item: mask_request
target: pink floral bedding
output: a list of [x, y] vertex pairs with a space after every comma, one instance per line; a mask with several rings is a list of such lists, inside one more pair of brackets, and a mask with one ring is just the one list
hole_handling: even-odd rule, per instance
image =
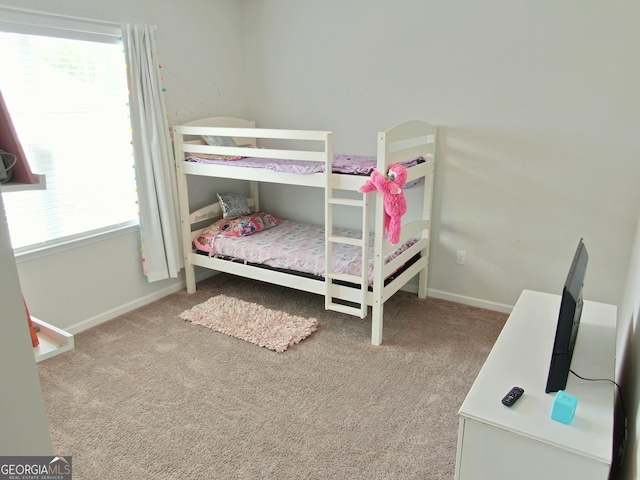
[[[256, 157], [240, 157], [216, 158], [211, 155], [192, 153], [187, 154], [186, 161], [209, 164], [230, 165], [241, 167], [262, 168], [278, 171], [302, 174], [319, 173], [325, 171], [325, 166], [323, 162], [317, 162], [290, 160], [278, 160]], [[377, 166], [377, 157], [350, 155], [335, 155], [332, 168], [334, 173], [338, 173], [358, 175], [369, 175]], [[415, 165], [424, 161], [423, 157], [417, 157], [401, 163], [406, 167]]]
[[[233, 237], [219, 236], [207, 240], [206, 245], [196, 241], [197, 248], [213, 256], [223, 256], [250, 263], [262, 264], [277, 268], [296, 271], [324, 278], [325, 272], [324, 227], [285, 220], [281, 220], [279, 226], [244, 237]], [[334, 243], [334, 271], [359, 276], [361, 268], [360, 247]], [[333, 232], [337, 235], [355, 238], [360, 238], [360, 231], [335, 228]], [[385, 258], [385, 263], [390, 261], [416, 242], [413, 240], [397, 249]], [[368, 275], [370, 284], [373, 280], [373, 234], [370, 239], [370, 249]]]

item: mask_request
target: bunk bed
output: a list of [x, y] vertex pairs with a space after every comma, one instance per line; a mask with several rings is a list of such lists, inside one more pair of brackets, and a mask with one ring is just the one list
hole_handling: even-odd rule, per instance
[[[377, 346], [382, 343], [384, 302], [416, 276], [418, 276], [418, 298], [426, 298], [427, 287], [436, 137], [436, 127], [421, 121], [407, 121], [378, 134], [376, 157], [333, 155], [332, 132], [256, 128], [255, 122], [231, 117], [209, 117], [173, 127], [177, 177], [187, 288], [188, 293], [196, 292], [195, 266], [202, 267], [323, 295], [326, 309], [366, 318], [371, 306], [372, 326], [371, 343]], [[284, 219], [272, 219], [268, 229], [253, 235], [234, 236], [211, 234], [211, 225], [225, 215], [223, 200], [191, 212], [188, 176], [202, 176], [249, 181], [246, 200], [250, 212], [260, 212], [259, 183], [266, 182], [324, 189], [324, 225], [313, 226]], [[407, 172], [407, 186], [413, 185], [424, 192], [420, 202], [409, 202], [410, 220], [403, 221], [399, 242], [393, 245], [388, 239], [384, 223], [385, 208], [381, 198], [372, 199], [378, 192], [360, 193], [373, 170], [386, 174], [390, 166], [402, 162]], [[282, 245], [287, 238], [293, 238], [299, 245], [278, 250], [289, 251], [315, 244], [315, 252], [297, 252], [306, 258], [305, 264], [315, 263], [315, 269], [303, 273], [285, 260], [275, 260], [266, 266], [258, 254], [243, 257], [254, 241], [273, 257], [276, 245]], [[333, 224], [336, 208], [351, 208], [359, 212], [360, 228], [354, 230], [339, 228]], [[350, 259], [351, 270], [342, 270], [339, 259]], [[208, 252], [203, 244], [208, 239], [212, 240]], [[315, 262], [307, 260], [311, 254], [318, 256]], [[225, 245], [239, 247], [228, 252]], [[301, 231], [312, 232], [306, 237], [300, 235]]]

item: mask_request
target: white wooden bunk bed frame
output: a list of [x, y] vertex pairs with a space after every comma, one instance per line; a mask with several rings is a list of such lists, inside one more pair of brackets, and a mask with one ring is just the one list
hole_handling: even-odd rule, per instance
[[[427, 288], [436, 140], [437, 127], [421, 121], [407, 121], [378, 134], [377, 147], [377, 171], [385, 174], [391, 164], [422, 155], [425, 161], [407, 169], [409, 182], [424, 179], [422, 214], [418, 220], [403, 223], [400, 244], [416, 237], [418, 241], [385, 265], [385, 256], [397, 247], [389, 243], [383, 224], [384, 208], [382, 198], [375, 202], [374, 225], [374, 281], [370, 290], [367, 275], [369, 251], [369, 235], [362, 235], [360, 239], [333, 236], [333, 208], [338, 205], [361, 209], [361, 232], [370, 232], [370, 196], [377, 192], [361, 194], [358, 189], [368, 180], [369, 176], [332, 173], [332, 132], [255, 128], [255, 122], [231, 117], [210, 117], [173, 127], [174, 142], [187, 289], [190, 294], [196, 291], [195, 266], [202, 267], [318, 294], [325, 296], [325, 308], [365, 318], [368, 314], [368, 307], [372, 307], [372, 345], [382, 344], [384, 302], [418, 275], [418, 298], [427, 298]], [[194, 250], [193, 241], [204, 228], [196, 229], [206, 221], [211, 222], [222, 215], [220, 205], [216, 203], [190, 212], [187, 178], [190, 175], [246, 180], [250, 182], [250, 201], [253, 211], [259, 211], [259, 182], [265, 182], [321, 188], [325, 191], [325, 279], [314, 279], [199, 254]], [[299, 174], [233, 166], [233, 161], [223, 166], [185, 161], [186, 152], [324, 162], [325, 169], [323, 173]], [[332, 271], [332, 246], [338, 242], [362, 247], [362, 276], [340, 274]], [[233, 137], [239, 147], [210, 146], [199, 140], [202, 135]], [[270, 140], [295, 141], [295, 149], [265, 148], [255, 149], [258, 140]], [[385, 279], [419, 253], [417, 260], [385, 285]], [[339, 195], [341, 190], [359, 193], [348, 198]], [[297, 149], [300, 144], [309, 145], [309, 148]]]

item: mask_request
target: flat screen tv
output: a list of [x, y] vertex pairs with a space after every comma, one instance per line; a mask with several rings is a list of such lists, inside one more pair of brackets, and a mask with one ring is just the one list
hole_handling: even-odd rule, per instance
[[570, 370], [571, 362], [579, 328], [583, 304], [582, 293], [588, 260], [588, 253], [581, 237], [577, 248], [564, 285], [556, 329], [553, 349], [549, 369], [545, 393], [555, 392], [565, 389]]

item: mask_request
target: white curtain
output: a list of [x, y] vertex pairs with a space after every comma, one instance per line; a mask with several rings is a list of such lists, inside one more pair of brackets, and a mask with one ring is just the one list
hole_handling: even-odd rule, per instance
[[179, 224], [177, 188], [171, 140], [157, 55], [154, 26], [124, 24], [122, 29], [129, 84], [134, 158], [139, 203], [142, 264], [148, 282], [177, 277], [183, 263]]

